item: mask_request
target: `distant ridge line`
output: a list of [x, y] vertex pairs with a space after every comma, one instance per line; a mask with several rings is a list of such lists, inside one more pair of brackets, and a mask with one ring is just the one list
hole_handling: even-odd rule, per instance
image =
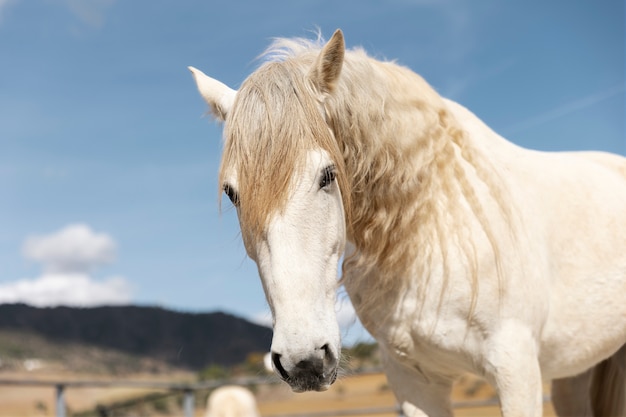
[[250, 353], [269, 351], [272, 334], [271, 329], [223, 312], [191, 313], [168, 310], [160, 307], [128, 306], [76, 307], [53, 307], [41, 308], [20, 304], [0, 304], [0, 330], [7, 330], [35, 334], [54, 342], [75, 343], [104, 348], [163, 361], [173, 366], [197, 370], [212, 365], [229, 366], [243, 362]]

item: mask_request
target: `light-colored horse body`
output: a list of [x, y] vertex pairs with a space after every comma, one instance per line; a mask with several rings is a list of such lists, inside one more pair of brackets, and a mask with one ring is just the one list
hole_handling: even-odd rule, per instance
[[[463, 106], [442, 98], [416, 74], [393, 63], [376, 61], [359, 50], [345, 51], [343, 36], [339, 30], [324, 47], [311, 42], [279, 40], [270, 51], [271, 58], [235, 91], [192, 68], [199, 89], [217, 118], [225, 122], [225, 146], [220, 176], [224, 188], [237, 208], [247, 254], [257, 263], [274, 321], [272, 356], [275, 370], [296, 391], [325, 389], [335, 380], [340, 344], [334, 307], [337, 263], [347, 247], [342, 280], [361, 321], [380, 344], [390, 384], [408, 416], [451, 416], [450, 394], [453, 381], [464, 371], [482, 375], [497, 388], [504, 417], [542, 415], [542, 379], [555, 379], [554, 407], [562, 413], [623, 413], [626, 330], [626, 159], [606, 153], [542, 153], [521, 148], [500, 137]], [[612, 395], [593, 395], [601, 386], [603, 373], [611, 374]], [[567, 395], [575, 395], [581, 406], [573, 406]]]

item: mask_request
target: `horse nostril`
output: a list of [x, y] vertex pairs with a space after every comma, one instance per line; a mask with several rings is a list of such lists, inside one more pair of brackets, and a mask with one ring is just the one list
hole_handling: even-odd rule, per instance
[[330, 357], [332, 357], [332, 353], [328, 344], [325, 344], [320, 348], [323, 352], [324, 350], [324, 356], [327, 360]]
[[271, 357], [275, 368], [283, 380], [287, 380], [289, 379], [289, 375], [288, 374], [280, 362], [280, 357], [281, 355], [277, 353], [272, 353]]
[[320, 348], [324, 353], [324, 360], [326, 364], [330, 366], [334, 366], [336, 363], [336, 358], [329, 345], [330, 344], [325, 344]]

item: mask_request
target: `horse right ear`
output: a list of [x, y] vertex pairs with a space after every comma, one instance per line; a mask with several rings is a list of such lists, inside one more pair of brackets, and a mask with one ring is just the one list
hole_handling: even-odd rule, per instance
[[237, 91], [230, 88], [224, 84], [208, 76], [201, 71], [193, 67], [189, 66], [188, 68], [192, 73], [196, 82], [199, 91], [201, 95], [210, 107], [212, 113], [217, 120], [221, 121], [225, 120], [233, 104]]
[[313, 66], [310, 72], [310, 77], [320, 93], [325, 94], [332, 93], [341, 72], [345, 53], [345, 44], [342, 31], [339, 29], [335, 31], [332, 37], [322, 49]]

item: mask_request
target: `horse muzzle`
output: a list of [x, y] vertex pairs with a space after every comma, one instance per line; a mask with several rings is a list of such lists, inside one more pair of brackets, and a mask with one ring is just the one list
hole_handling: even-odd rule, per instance
[[334, 383], [337, 377], [338, 363], [338, 355], [332, 351], [328, 344], [326, 344], [308, 355], [288, 355], [273, 351], [271, 356], [274, 369], [285, 382], [289, 384], [291, 388], [294, 392], [314, 391], [325, 391]]

